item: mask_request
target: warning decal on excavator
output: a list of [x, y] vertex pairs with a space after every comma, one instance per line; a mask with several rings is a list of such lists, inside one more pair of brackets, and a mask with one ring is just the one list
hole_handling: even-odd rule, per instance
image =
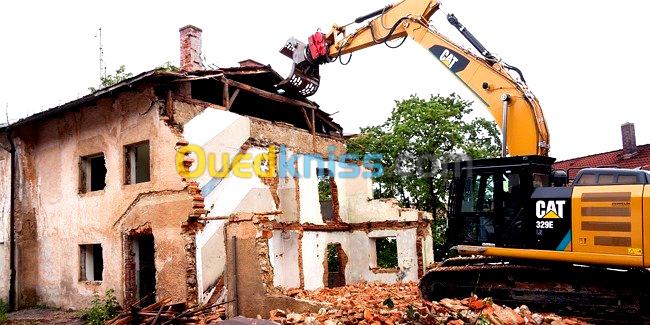
[[457, 52], [439, 45], [435, 45], [429, 49], [431, 53], [453, 72], [457, 73], [464, 70], [467, 66], [469, 64], [469, 60], [465, 57]]
[[636, 256], [640, 256], [643, 255], [643, 252], [641, 248], [628, 248], [628, 255]]

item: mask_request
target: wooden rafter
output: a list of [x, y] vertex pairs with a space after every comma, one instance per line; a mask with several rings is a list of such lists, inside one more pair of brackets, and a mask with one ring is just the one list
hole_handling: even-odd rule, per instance
[[311, 131], [314, 127], [311, 122], [310, 118], [308, 116], [306, 111], [304, 107], [300, 107], [304, 117], [305, 121], [307, 124], [310, 130]]
[[229, 101], [230, 103], [229, 84], [224, 82], [223, 87], [223, 106], [227, 108], [227, 110], [230, 106]]
[[233, 94], [234, 95], [230, 96], [227, 108], [229, 110], [233, 104], [237, 97], [240, 91], [241, 90], [237, 88], [233, 93]]
[[242, 90], [256, 94], [262, 97], [270, 99], [287, 104], [295, 106], [315, 109], [317, 107], [315, 105], [295, 99], [289, 98], [270, 92], [236, 81], [224, 78], [222, 80], [224, 83]]

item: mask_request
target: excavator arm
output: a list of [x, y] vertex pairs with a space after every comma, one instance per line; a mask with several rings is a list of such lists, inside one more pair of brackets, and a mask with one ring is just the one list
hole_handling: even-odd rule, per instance
[[528, 88], [520, 70], [505, 63], [494, 56], [452, 15], [448, 15], [448, 19], [478, 51], [480, 55], [462, 48], [430, 26], [429, 19], [440, 7], [440, 3], [434, 0], [405, 0], [356, 19], [355, 24], [370, 20], [361, 27], [348, 33], [345, 26], [334, 26], [327, 34], [317, 33], [310, 37], [307, 45], [291, 38], [280, 52], [294, 59], [294, 66], [291, 76], [277, 86], [285, 91], [298, 93], [303, 96], [313, 95], [317, 91], [320, 80], [318, 69], [319, 65], [337, 60], [344, 61], [343, 56], [368, 47], [379, 44], [389, 45], [388, 41], [403, 38], [411, 38], [426, 49], [483, 101], [501, 129], [503, 154], [514, 156], [537, 155], [547, 156], [549, 148], [549, 136], [545, 120], [539, 102]]

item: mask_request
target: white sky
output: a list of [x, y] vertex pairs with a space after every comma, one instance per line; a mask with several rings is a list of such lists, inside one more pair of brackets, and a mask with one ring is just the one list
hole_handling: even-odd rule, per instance
[[[69, 101], [88, 93], [87, 87], [98, 84], [98, 26], [103, 28], [104, 59], [110, 73], [123, 63], [133, 75], [168, 61], [178, 65], [179, 55], [178, 27], [193, 24], [203, 29], [203, 53], [208, 62], [223, 66], [234, 66], [242, 59], [250, 58], [272, 66], [283, 75], [287, 75], [292, 64], [278, 52], [290, 35], [304, 40], [318, 28], [328, 30], [333, 23], [344, 24], [356, 17], [384, 6], [388, 2], [367, 0], [289, 1], [116, 1], [5, 1], [0, 6], [0, 113], [8, 106], [10, 119], [16, 119]], [[650, 1], [532, 1], [502, 0], [488, 1], [448, 0], [443, 3], [443, 12], [453, 13], [490, 50], [523, 70], [530, 87], [540, 100], [551, 132], [551, 155], [561, 159], [621, 148], [620, 124], [627, 121], [636, 123], [637, 144], [650, 143], [650, 122], [647, 103], [650, 62], [647, 58]], [[357, 132], [359, 127], [381, 123], [390, 113], [394, 100], [414, 94], [427, 97], [431, 94], [456, 92], [465, 98], [475, 100], [475, 115], [489, 117], [478, 100], [431, 55], [409, 39], [400, 49], [390, 49], [382, 45], [355, 53], [350, 65], [330, 64], [321, 68], [321, 90], [313, 98], [328, 113], [339, 111], [334, 117], [347, 133]], [[466, 44], [457, 31], [448, 24], [443, 13], [437, 12], [433, 22], [442, 32], [462, 44]]]

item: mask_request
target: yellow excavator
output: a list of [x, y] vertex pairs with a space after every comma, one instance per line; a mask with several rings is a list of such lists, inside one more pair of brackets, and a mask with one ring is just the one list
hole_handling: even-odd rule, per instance
[[306, 43], [291, 38], [280, 52], [293, 59], [292, 75], [276, 86], [286, 93], [306, 97], [315, 94], [320, 82], [319, 65], [343, 59], [344, 55], [378, 44], [391, 45], [390, 41], [410, 38], [427, 50], [481, 99], [496, 121], [502, 132], [502, 157], [498, 158], [449, 163], [450, 180], [447, 205], [448, 245], [461, 256], [446, 260], [427, 272], [419, 283], [422, 296], [430, 300], [455, 296], [465, 296], [472, 292], [503, 302], [512, 302], [594, 313], [623, 312], [638, 315], [645, 310], [649, 294], [650, 240], [650, 173], [640, 170], [608, 168], [584, 168], [569, 185], [566, 171], [551, 169], [555, 159], [549, 157], [549, 134], [540, 104], [528, 87], [521, 70], [506, 63], [486, 49], [452, 13], [446, 18], [477, 51], [464, 49], [439, 33], [430, 23], [430, 17], [440, 9], [440, 2], [433, 0], [404, 0], [355, 19], [361, 27], [348, 31], [352, 23], [342, 26], [334, 25], [328, 33], [314, 33]]

